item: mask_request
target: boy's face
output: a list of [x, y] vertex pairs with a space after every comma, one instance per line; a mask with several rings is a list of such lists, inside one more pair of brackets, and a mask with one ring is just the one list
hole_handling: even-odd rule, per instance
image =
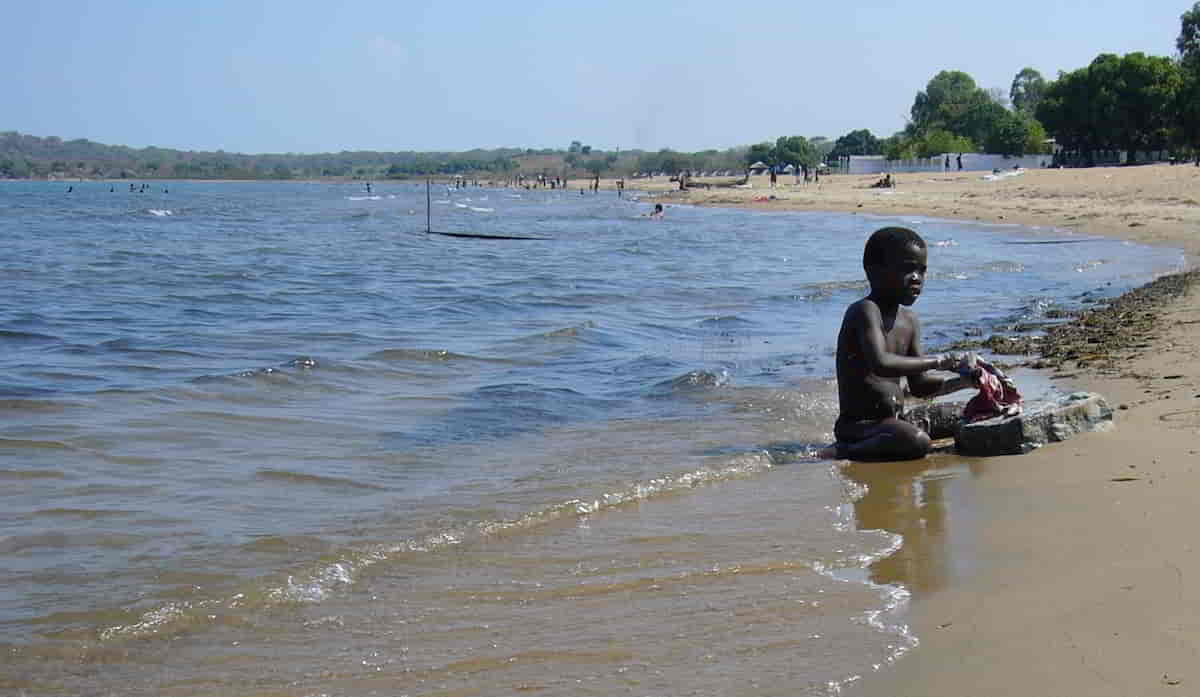
[[890, 256], [887, 263], [874, 266], [874, 272], [870, 277], [872, 294], [895, 301], [908, 307], [915, 303], [923, 287], [927, 268], [927, 251], [924, 247], [911, 242]]

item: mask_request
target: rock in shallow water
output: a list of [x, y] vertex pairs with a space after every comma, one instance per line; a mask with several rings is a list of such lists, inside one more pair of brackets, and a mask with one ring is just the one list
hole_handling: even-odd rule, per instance
[[1113, 411], [1101, 395], [1087, 392], [1076, 392], [1057, 401], [1029, 407], [1020, 415], [1012, 417], [999, 417], [961, 425], [954, 436], [957, 452], [964, 455], [987, 456], [1026, 453], [1047, 443], [1065, 440], [1079, 433], [1109, 427], [1113, 418]]

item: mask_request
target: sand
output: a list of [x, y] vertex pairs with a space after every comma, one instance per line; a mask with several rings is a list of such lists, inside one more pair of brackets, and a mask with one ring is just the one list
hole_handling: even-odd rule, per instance
[[[894, 664], [883, 666], [846, 687], [843, 694], [885, 697], [1056, 695], [1200, 695], [1200, 539], [1200, 291], [1167, 303], [1143, 348], [1123, 358], [1117, 370], [1079, 370], [1072, 386], [1102, 393], [1117, 409], [1114, 430], [1087, 434], [1020, 456], [966, 459], [939, 455], [913, 465], [848, 467], [847, 474], [868, 484], [872, 492], [855, 506], [860, 526], [888, 528], [905, 536], [904, 548], [869, 571], [877, 582], [903, 583], [913, 594], [899, 621], [907, 623], [922, 643]], [[657, 192], [654, 200], [771, 209], [847, 211], [876, 214], [908, 214], [1053, 227], [1181, 248], [1194, 260], [1200, 248], [1200, 167], [1158, 165], [1138, 167], [1032, 171], [990, 182], [979, 173], [900, 174], [897, 189], [870, 189], [877, 176], [829, 176], [816, 185], [768, 187], [766, 177], [752, 178], [750, 189], [716, 188], [669, 193], [669, 182], [628, 182], [628, 188]]]

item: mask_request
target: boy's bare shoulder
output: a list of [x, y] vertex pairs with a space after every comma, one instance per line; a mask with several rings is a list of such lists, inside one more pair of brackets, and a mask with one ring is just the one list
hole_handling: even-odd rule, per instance
[[853, 320], [862, 321], [863, 317], [872, 313], [879, 313], [879, 309], [875, 301], [868, 297], [864, 297], [850, 304], [845, 312], [844, 319], [848, 321]]

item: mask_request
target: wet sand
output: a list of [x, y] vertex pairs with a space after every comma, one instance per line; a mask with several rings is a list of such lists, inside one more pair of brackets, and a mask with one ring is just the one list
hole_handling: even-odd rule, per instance
[[[1165, 283], [1171, 289], [1146, 291], [1103, 319], [1089, 321], [1099, 329], [1064, 340], [1069, 350], [1038, 360], [1066, 384], [1102, 393], [1116, 409], [1116, 428], [1047, 446], [1028, 455], [990, 458], [935, 456], [923, 462], [887, 466], [849, 465], [844, 473], [871, 490], [855, 507], [858, 524], [904, 534], [903, 549], [869, 569], [874, 581], [905, 584], [914, 592], [902, 618], [922, 643], [916, 650], [845, 688], [845, 694], [884, 697], [1051, 695], [1184, 695], [1200, 691], [1200, 560], [1194, 533], [1200, 521], [1200, 295], [1193, 288], [1194, 273]], [[900, 175], [896, 190], [868, 189], [875, 176], [826, 177], [821, 185], [766, 187], [766, 177], [752, 179], [750, 189], [712, 189], [663, 194], [656, 200], [775, 209], [843, 210], [877, 214], [909, 214], [1054, 227], [1185, 249], [1192, 266], [1200, 243], [1200, 168], [1157, 166], [1035, 171], [991, 182], [978, 173]]]

